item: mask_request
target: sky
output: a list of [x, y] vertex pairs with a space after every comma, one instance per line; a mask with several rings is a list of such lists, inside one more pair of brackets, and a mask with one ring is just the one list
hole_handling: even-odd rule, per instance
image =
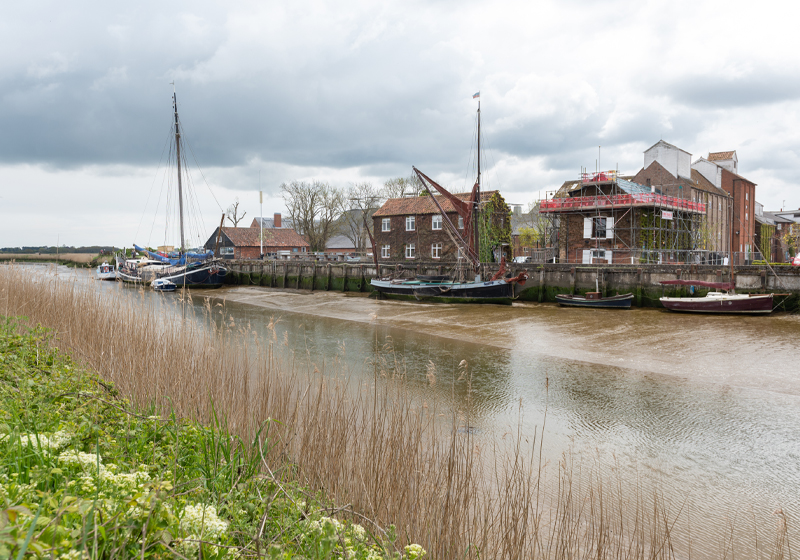
[[163, 157], [171, 126], [173, 81], [191, 167], [197, 238], [210, 236], [225, 209], [238, 199], [247, 224], [254, 216], [286, 212], [279, 188], [283, 182], [321, 180], [339, 187], [411, 175], [413, 165], [454, 191], [468, 190], [475, 178], [472, 171], [478, 90], [481, 102], [484, 188], [499, 189], [508, 202], [526, 206], [569, 180], [578, 178], [582, 167], [637, 172], [643, 165], [643, 151], [662, 139], [691, 153], [693, 161], [714, 151], [737, 150], [740, 174], [756, 183], [757, 199], [769, 210], [800, 207], [795, 177], [800, 169], [800, 41], [796, 28], [800, 8], [791, 2], [603, 1], [458, 1], [222, 2], [207, 1], [63, 2], [34, 0], [5, 4], [0, 22], [0, 246], [175, 244], [173, 223], [160, 216], [168, 209]]

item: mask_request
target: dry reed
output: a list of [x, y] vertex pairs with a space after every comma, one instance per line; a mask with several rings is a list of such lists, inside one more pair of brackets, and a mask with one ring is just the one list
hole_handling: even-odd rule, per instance
[[[196, 293], [177, 300], [175, 310], [164, 310], [162, 300], [147, 297], [142, 290], [119, 289], [102, 291], [90, 283], [25, 272], [14, 266], [0, 266], [0, 312], [6, 316], [23, 316], [54, 331], [58, 345], [114, 383], [132, 402], [208, 422], [215, 410], [225, 416], [232, 431], [247, 440], [270, 418], [265, 447], [272, 469], [323, 492], [342, 508], [340, 514], [372, 519], [375, 533], [393, 523], [399, 536], [398, 543], [420, 542], [433, 558], [535, 558], [656, 559], [681, 557], [675, 551], [678, 512], [671, 511], [658, 492], [648, 495], [640, 488], [608, 483], [599, 468], [578, 478], [571, 456], [565, 456], [547, 481], [547, 466], [541, 460], [541, 433], [532, 444], [517, 434], [511, 449], [478, 449], [470, 430], [458, 430], [464, 412], [453, 411], [443, 423], [434, 402], [423, 406], [413, 400], [403, 381], [402, 360], [387, 352], [374, 359], [374, 378], [368, 386], [349, 381], [340, 364], [329, 364], [321, 371], [313, 361], [290, 351], [271, 323], [270, 336], [259, 338], [245, 325], [237, 325], [223, 305], [204, 298], [202, 315], [186, 311]], [[791, 556], [785, 515], [779, 514], [779, 532], [767, 556], [782, 558]], [[426, 373], [430, 384], [436, 383], [436, 366], [431, 362]], [[468, 366], [462, 362], [456, 374], [463, 380]]]

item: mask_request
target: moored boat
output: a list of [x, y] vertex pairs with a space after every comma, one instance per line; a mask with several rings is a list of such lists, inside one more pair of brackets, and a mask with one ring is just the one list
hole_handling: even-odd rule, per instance
[[703, 287], [713, 289], [704, 296], [696, 297], [661, 297], [660, 302], [666, 308], [672, 311], [702, 313], [733, 314], [770, 314], [773, 310], [773, 294], [736, 294], [734, 283], [712, 282], [707, 282], [691, 280], [670, 280], [661, 282], [662, 285], [678, 285]]
[[113, 281], [116, 280], [116, 273], [113, 265], [111, 265], [107, 262], [104, 262], [96, 268], [96, 278], [99, 280], [109, 280]]
[[[392, 298], [409, 299], [455, 303], [493, 303], [510, 304], [529, 276], [524, 271], [514, 277], [506, 278], [505, 258], [501, 259], [500, 270], [487, 281], [481, 280], [480, 234], [482, 207], [481, 188], [480, 126], [480, 101], [477, 112], [477, 176], [471, 193], [465, 196], [455, 196], [416, 168], [412, 168], [428, 196], [427, 200], [433, 203], [442, 219], [443, 228], [456, 246], [460, 261], [449, 275], [419, 275], [414, 278], [377, 278], [370, 281], [371, 285], [379, 294]], [[454, 211], [463, 223], [463, 228], [455, 225], [448, 215]], [[370, 233], [376, 270], [380, 270], [377, 260], [377, 251]], [[446, 209], [443, 205], [451, 207]]]
[[[184, 198], [193, 201], [195, 197], [190, 190], [192, 184], [186, 168], [182, 168], [182, 161], [183, 142], [180, 121], [178, 115], [176, 94], [173, 90], [174, 132], [174, 141], [169, 159], [174, 162], [177, 173], [177, 207], [180, 244], [174, 252], [164, 236], [164, 245], [158, 252], [134, 245], [135, 251], [148, 257], [142, 263], [123, 258], [118, 262], [119, 276], [123, 281], [131, 283], [150, 283], [160, 279], [166, 280], [161, 286], [172, 284], [178, 287], [195, 288], [220, 288], [227, 273], [226, 269], [212, 251], [187, 249], [184, 212]], [[195, 235], [200, 229], [199, 224], [195, 224]], [[170, 185], [172, 181], [165, 181], [165, 185]], [[186, 185], [184, 185], [184, 174], [186, 174]], [[176, 222], [168, 219], [167, 224]]]
[[560, 294], [556, 295], [556, 300], [561, 306], [580, 307], [618, 309], [630, 309], [634, 295], [630, 293], [606, 297], [601, 297], [599, 292], [589, 292], [584, 296], [580, 296], [568, 294]]
[[151, 287], [156, 291], [161, 292], [172, 292], [176, 291], [177, 287], [175, 284], [170, 281], [163, 278], [160, 278], [155, 280], [151, 283]]

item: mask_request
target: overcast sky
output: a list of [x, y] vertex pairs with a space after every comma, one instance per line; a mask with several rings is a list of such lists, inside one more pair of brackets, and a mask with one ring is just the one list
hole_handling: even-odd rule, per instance
[[507, 2], [466, 1], [212, 2], [206, 0], [117, 2], [36, 1], [4, 3], [0, 30], [0, 245], [163, 244], [165, 227], [154, 217], [164, 206], [159, 166], [172, 118], [170, 82], [175, 82], [185, 137], [202, 173], [192, 170], [204, 230], [210, 235], [224, 209], [238, 197], [249, 221], [258, 214], [259, 173], [266, 215], [284, 211], [278, 188], [283, 181], [318, 179], [338, 186], [410, 175], [412, 164], [455, 190], [464, 190], [473, 182], [470, 166], [477, 102], [471, 95], [480, 90], [488, 188], [498, 188], [509, 202], [526, 205], [579, 173], [582, 166], [594, 169], [600, 148], [600, 167], [634, 173], [642, 167], [643, 151], [661, 138], [693, 154], [693, 161], [711, 151], [737, 150], [740, 173], [757, 184], [757, 198], [768, 209], [800, 207], [796, 177], [800, 168], [800, 42], [797, 31], [798, 9], [790, 2], [603, 1]]

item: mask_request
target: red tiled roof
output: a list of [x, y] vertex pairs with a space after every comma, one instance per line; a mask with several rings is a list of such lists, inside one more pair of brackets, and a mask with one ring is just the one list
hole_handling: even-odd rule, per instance
[[707, 160], [710, 161], [716, 161], [732, 159], [735, 151], [727, 151], [725, 152], [709, 153]]
[[[382, 207], [373, 214], [373, 217], [404, 215], [439, 214], [440, 212], [435, 203], [430, 196], [416, 196], [418, 197], [395, 198], [387, 200]], [[450, 201], [440, 195], [436, 195], [436, 199], [446, 213], [455, 212], [455, 209]], [[485, 201], [498, 191], [481, 191], [481, 200]], [[471, 193], [452, 193], [457, 197], [464, 200], [468, 199]]]
[[[309, 247], [309, 243], [305, 239], [292, 229], [280, 228], [264, 228], [264, 245], [271, 247]], [[240, 247], [248, 246], [251, 247], [260, 245], [259, 233], [261, 228], [255, 227], [245, 228], [223, 227], [222, 231], [235, 246]]]

